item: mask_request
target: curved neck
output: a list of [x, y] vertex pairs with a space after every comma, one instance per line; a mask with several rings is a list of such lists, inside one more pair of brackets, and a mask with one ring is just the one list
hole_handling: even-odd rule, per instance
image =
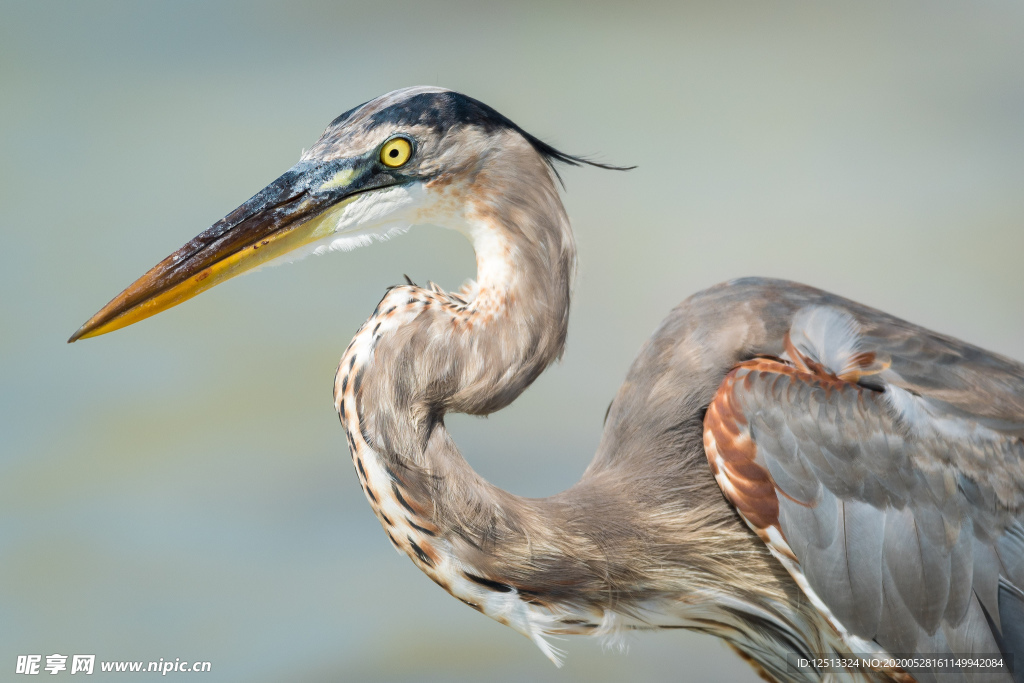
[[481, 168], [457, 181], [442, 177], [427, 185], [434, 206], [456, 205], [458, 210], [428, 215], [428, 220], [459, 230], [472, 240], [477, 257], [478, 281], [457, 294], [406, 285], [390, 289], [345, 352], [336, 381], [335, 401], [346, 431], [361, 485], [393, 544], [408, 555], [425, 573], [460, 599], [543, 643], [542, 632], [520, 600], [534, 582], [526, 568], [543, 556], [558, 562], [574, 553], [550, 529], [566, 528], [572, 513], [565, 509], [553, 520], [558, 504], [516, 498], [485, 482], [466, 463], [444, 428], [443, 417], [449, 411], [486, 415], [511, 403], [564, 350], [576, 248], [550, 169], [524, 140], [522, 145], [502, 145], [500, 154], [518, 158], [490, 158]]

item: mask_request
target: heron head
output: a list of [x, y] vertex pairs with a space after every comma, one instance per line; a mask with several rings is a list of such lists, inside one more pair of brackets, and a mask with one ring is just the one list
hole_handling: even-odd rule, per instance
[[[532, 162], [534, 180], [550, 183], [555, 162], [592, 163], [560, 152], [530, 135], [487, 105], [459, 93], [433, 87], [414, 87], [395, 91], [360, 105], [336, 118], [297, 164], [257, 194], [159, 263], [94, 315], [70, 338], [69, 342], [110, 332], [166, 310], [236, 275], [284, 256], [292, 258], [334, 250], [348, 250], [405, 232], [415, 224], [430, 223], [463, 230], [473, 203], [456, 191], [488, 166], [492, 156], [513, 152]], [[514, 174], [524, 172], [521, 157], [517, 166], [506, 169]]]

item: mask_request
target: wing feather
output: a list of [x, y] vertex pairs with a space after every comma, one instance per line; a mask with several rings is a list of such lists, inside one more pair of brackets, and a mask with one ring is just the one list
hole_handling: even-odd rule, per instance
[[1001, 580], [999, 587], [999, 595], [1000, 613], [1002, 617], [1002, 643], [1004, 648], [1009, 651], [1018, 652], [1024, 651], [1024, 594], [1020, 589]]
[[850, 628], [858, 632], [876, 632], [881, 615], [882, 601], [882, 566], [885, 516], [880, 509], [868, 503], [852, 499], [843, 502], [845, 522], [845, 548], [847, 564], [847, 576], [854, 599], [854, 609], [849, 618]]
[[[881, 322], [857, 309], [836, 311], [832, 306], [795, 312], [781, 359], [759, 358], [739, 364], [722, 383], [705, 419], [705, 445], [717, 479], [728, 499], [780, 559], [841, 632], [876, 643], [892, 653], [1024, 653], [1024, 444], [1024, 367], [885, 316]], [[914, 672], [921, 681], [929, 672]]]

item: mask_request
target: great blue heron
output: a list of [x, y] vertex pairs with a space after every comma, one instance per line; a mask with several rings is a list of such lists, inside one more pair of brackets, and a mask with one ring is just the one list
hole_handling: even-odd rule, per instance
[[[1024, 365], [816, 289], [777, 280], [745, 279], [720, 285], [691, 297], [673, 311], [643, 348], [609, 409], [599, 450], [577, 485], [545, 500], [516, 497], [485, 482], [464, 461], [444, 425], [445, 413], [489, 414], [510, 404], [564, 349], [575, 260], [574, 239], [557, 189], [555, 165], [592, 163], [557, 151], [474, 99], [440, 88], [420, 87], [391, 92], [340, 115], [292, 169], [138, 279], [77, 331], [70, 341], [110, 332], [171, 307], [245, 270], [284, 255], [352, 249], [426, 223], [457, 229], [471, 240], [477, 256], [478, 280], [456, 293], [409, 284], [390, 288], [346, 350], [335, 379], [335, 400], [361, 486], [393, 545], [460, 601], [530, 637], [553, 661], [560, 655], [545, 639], [550, 634], [614, 635], [625, 629], [687, 628], [721, 636], [769, 679], [934, 680], [938, 661], [838, 665], [814, 659], [850, 654], [983, 655], [1007, 659], [1024, 650]], [[958, 663], [959, 678], [975, 678], [970, 662]]]

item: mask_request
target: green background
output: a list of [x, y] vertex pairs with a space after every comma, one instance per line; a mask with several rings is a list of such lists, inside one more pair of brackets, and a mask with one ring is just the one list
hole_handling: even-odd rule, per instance
[[565, 201], [577, 232], [581, 265], [566, 357], [508, 409], [487, 419], [453, 416], [448, 425], [469, 461], [487, 478], [521, 495], [549, 495], [575, 482], [596, 447], [606, 407], [640, 345], [674, 304], [703, 287], [741, 275], [774, 275], [813, 284], [1019, 359], [1024, 357], [1024, 9], [1020, 2], [733, 3], [549, 3], [0, 3], [0, 679], [13, 678], [16, 654], [96, 654], [99, 660], [208, 659], [214, 669], [203, 681], [754, 681], [748, 667], [714, 638], [676, 632], [637, 635], [625, 656], [582, 638], [567, 639], [567, 666], [559, 672], [524, 638], [454, 601], [392, 549], [361, 495], [330, 398], [336, 360], [386, 288], [409, 276], [453, 288], [475, 273], [471, 247], [457, 234], [428, 226], [390, 243], [250, 274], [137, 326], [68, 347], [63, 341], [90, 315], [144, 271], [289, 168], [336, 114], [386, 91], [416, 83], [448, 86], [489, 103], [529, 131], [569, 152], [640, 167], [629, 173], [567, 168]]

